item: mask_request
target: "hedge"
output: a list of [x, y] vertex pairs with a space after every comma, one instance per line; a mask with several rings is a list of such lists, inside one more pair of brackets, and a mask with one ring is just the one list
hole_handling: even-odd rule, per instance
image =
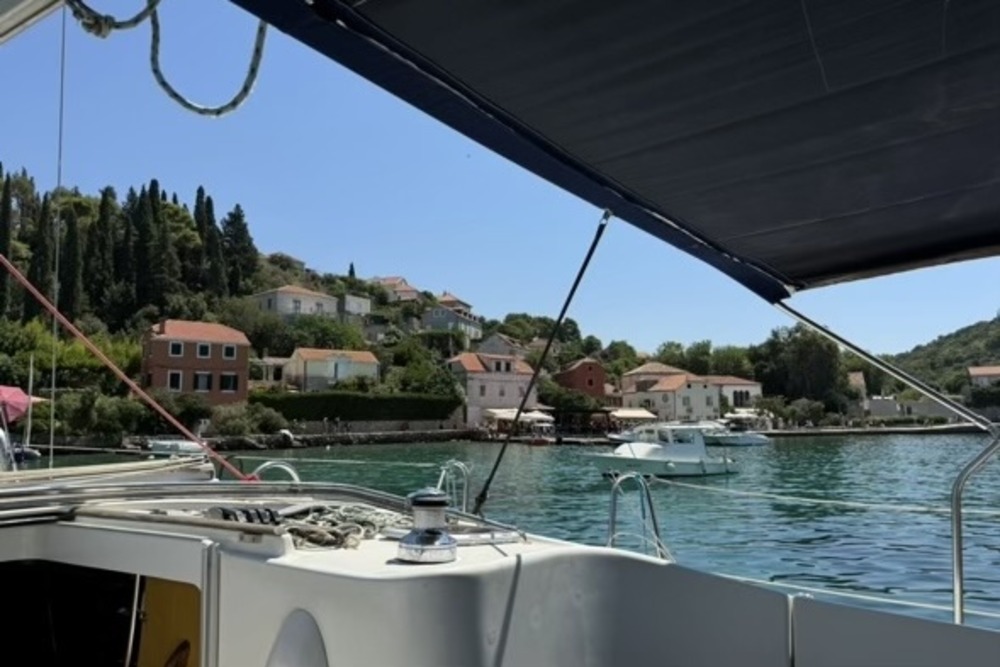
[[428, 420], [441, 420], [449, 418], [462, 403], [458, 398], [416, 394], [369, 394], [358, 392], [330, 391], [326, 392], [292, 393], [265, 393], [251, 394], [248, 401], [273, 408], [290, 420], [319, 421], [323, 419], [349, 421]]

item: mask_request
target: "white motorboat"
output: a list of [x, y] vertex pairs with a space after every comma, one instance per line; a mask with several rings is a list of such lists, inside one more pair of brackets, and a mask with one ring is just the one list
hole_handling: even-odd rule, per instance
[[[7, 587], [6, 631], [35, 664], [199, 665], [203, 667], [460, 666], [765, 665], [779, 667], [996, 666], [1000, 632], [965, 626], [961, 495], [969, 478], [1000, 448], [1000, 432], [982, 417], [790, 308], [785, 301], [794, 291], [911, 268], [1000, 253], [995, 221], [1000, 213], [1000, 152], [995, 151], [1000, 104], [1000, 32], [983, 28], [1000, 20], [996, 3], [945, 3], [941, 11], [901, 11], [876, 4], [860, 18], [853, 3], [827, 4], [821, 13], [807, 3], [638, 3], [380, 2], [231, 0], [238, 5], [537, 174], [707, 262], [819, 333], [930, 396], [990, 434], [990, 444], [963, 468], [952, 489], [954, 624], [784, 594], [688, 568], [660, 558], [528, 535], [480, 517], [488, 486], [479, 493], [474, 514], [444, 511], [445, 500], [431, 491], [401, 498], [346, 485], [254, 483], [52, 485], [0, 494], [0, 573]], [[153, 1], [133, 20], [115, 21], [71, 0], [86, 29], [100, 36], [153, 19], [156, 81], [167, 87], [158, 65], [159, 26]], [[40, 18], [58, 0], [10, 0], [0, 3], [0, 42]], [[231, 104], [207, 111], [168, 91], [189, 108], [214, 116], [237, 107], [252, 87], [264, 44], [262, 22], [245, 86]], [[3, 267], [27, 289], [29, 284], [6, 257]]]
[[695, 428], [701, 432], [706, 445], [721, 447], [734, 447], [757, 446], [769, 444], [771, 440], [765, 435], [752, 431], [732, 430], [725, 421], [707, 420], [696, 422], [683, 422], [671, 421], [640, 425], [628, 430], [607, 435], [608, 439], [614, 442], [670, 442], [659, 439], [661, 435], [668, 437], [668, 431], [662, 429], [682, 428]]
[[708, 454], [705, 440], [701, 430], [693, 426], [674, 426], [660, 423], [655, 429], [650, 426], [636, 429], [637, 440], [620, 444], [611, 452], [591, 455], [603, 474], [611, 475], [632, 472], [659, 477], [696, 477], [729, 474], [739, 471], [736, 463], [729, 457]]

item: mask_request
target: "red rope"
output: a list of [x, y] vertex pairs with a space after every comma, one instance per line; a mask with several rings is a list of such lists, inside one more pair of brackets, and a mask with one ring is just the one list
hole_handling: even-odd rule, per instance
[[255, 481], [256, 477], [245, 474], [196, 436], [168, 411], [150, 396], [120, 369], [92, 342], [69, 321], [4, 255], [0, 254], [0, 264], [68, 331], [102, 362], [119, 379], [128, 386], [130, 390], [157, 412], [183, 435], [200, 446], [208, 456], [216, 461], [237, 478], [246, 481]]

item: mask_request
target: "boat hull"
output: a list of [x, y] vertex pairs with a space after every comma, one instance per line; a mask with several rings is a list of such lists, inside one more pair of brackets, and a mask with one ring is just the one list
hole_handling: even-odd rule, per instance
[[717, 459], [695, 460], [688, 461], [630, 457], [598, 454], [593, 456], [596, 464], [603, 474], [612, 476], [628, 472], [637, 472], [644, 475], [667, 478], [672, 477], [697, 477], [732, 474], [738, 472], [738, 467], [733, 461], [726, 459]]

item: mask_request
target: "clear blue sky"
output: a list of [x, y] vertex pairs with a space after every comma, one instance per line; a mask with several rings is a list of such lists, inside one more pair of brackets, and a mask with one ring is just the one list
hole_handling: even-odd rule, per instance
[[[243, 205], [260, 251], [290, 253], [317, 270], [344, 273], [353, 261], [360, 276], [402, 275], [421, 289], [454, 291], [488, 318], [521, 311], [555, 316], [595, 229], [601, 212], [491, 153], [277, 31], [270, 31], [259, 83], [247, 104], [233, 115], [209, 120], [185, 112], [158, 89], [149, 71], [149, 26], [98, 40], [70, 21], [63, 182], [91, 193], [110, 183], [120, 192], [156, 176], [165, 189], [190, 202], [199, 183], [213, 195], [220, 216], [237, 202]], [[570, 312], [584, 330], [606, 341], [625, 338], [641, 350], [652, 351], [664, 340], [692, 341], [707, 338], [720, 345], [761, 342], [773, 327], [792, 323], [765, 303], [708, 267], [618, 220], [605, 236]], [[868, 349], [896, 353], [970, 323], [997, 315], [1000, 261], [991, 259], [887, 277], [805, 293], [793, 299], [792, 304]], [[7, 168], [27, 167], [44, 189], [54, 186], [56, 175], [60, 13], [55, 14], [0, 48], [4, 93], [0, 99], [0, 159]], [[226, 100], [243, 80], [256, 21], [224, 0], [171, 0], [162, 4], [162, 63], [169, 79], [185, 94], [204, 105]], [[96, 9], [117, 11], [142, 4], [103, 1]]]

